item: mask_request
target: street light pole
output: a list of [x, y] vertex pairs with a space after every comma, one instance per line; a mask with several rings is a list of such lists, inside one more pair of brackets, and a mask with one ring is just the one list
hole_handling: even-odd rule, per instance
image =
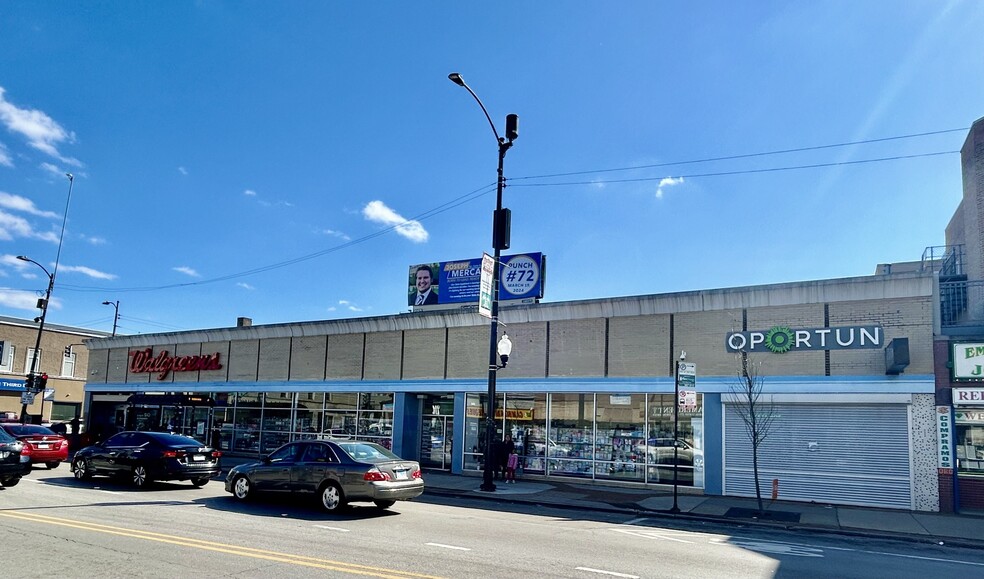
[[114, 306], [114, 310], [115, 312], [114, 316], [114, 320], [112, 332], [112, 337], [115, 337], [117, 329], [117, 325], [119, 318], [119, 300], [114, 301], [116, 302], [106, 301], [102, 302], [102, 305], [110, 305]]
[[[17, 259], [35, 264], [44, 271], [49, 280], [44, 299], [40, 300], [41, 314], [37, 320], [39, 323], [35, 347], [30, 370], [28, 374], [32, 387], [36, 384], [35, 377], [37, 370], [40, 353], [40, 345], [45, 322], [47, 309], [54, 283], [54, 275], [49, 272], [43, 265], [21, 254]], [[26, 424], [27, 414], [27, 404], [22, 402], [21, 422]], [[42, 417], [43, 419], [43, 405], [44, 395], [42, 391]]]
[[[66, 173], [69, 183], [69, 187], [59, 242], [53, 271], [49, 273], [47, 269], [39, 263], [23, 255], [17, 257], [17, 259], [33, 263], [42, 269], [48, 277], [49, 281], [43, 302], [41, 304], [41, 314], [38, 319], [39, 323], [38, 332], [29, 377], [29, 381], [36, 386], [36, 376], [40, 353], [40, 347], [48, 306], [55, 281], [67, 222], [67, 217], [74, 184], [74, 176], [70, 173]], [[26, 423], [27, 405], [22, 403], [21, 419], [22, 423]], [[41, 419], [43, 422], [44, 398], [44, 392], [42, 387]]]
[[674, 414], [673, 467], [673, 503], [670, 513], [679, 513], [680, 511], [678, 504], [678, 465], [679, 413], [679, 394], [680, 368], [686, 359], [686, 353], [684, 350], [681, 354], [680, 359], [676, 361], [676, 366], [674, 384], [674, 397], [673, 401], [674, 407]]
[[509, 210], [502, 207], [502, 196], [504, 185], [503, 167], [504, 157], [518, 135], [518, 116], [512, 113], [506, 116], [506, 138], [500, 137], [486, 108], [474, 91], [466, 84], [459, 73], [450, 73], [449, 80], [466, 89], [480, 106], [490, 124], [498, 146], [496, 207], [493, 219], [493, 232], [494, 266], [492, 272], [492, 294], [489, 351], [488, 382], [486, 420], [486, 443], [484, 463], [483, 482], [479, 490], [493, 493], [496, 489], [494, 482], [493, 447], [496, 436], [495, 421], [496, 381], [498, 365], [497, 353], [499, 294], [499, 273], [501, 249], [509, 249], [510, 220], [511, 216]]

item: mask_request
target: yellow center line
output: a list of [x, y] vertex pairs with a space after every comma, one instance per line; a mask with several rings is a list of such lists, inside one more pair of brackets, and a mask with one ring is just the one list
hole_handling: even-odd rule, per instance
[[318, 558], [201, 540], [192, 538], [67, 519], [63, 519], [34, 513], [0, 511], [0, 516], [38, 523], [61, 526], [188, 547], [240, 556], [361, 575], [394, 579], [398, 579], [410, 577], [424, 579], [441, 579], [434, 576], [390, 569], [348, 563]]

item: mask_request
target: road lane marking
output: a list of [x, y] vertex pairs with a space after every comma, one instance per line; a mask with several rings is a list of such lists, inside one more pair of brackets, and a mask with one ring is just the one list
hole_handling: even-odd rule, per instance
[[323, 529], [336, 531], [341, 532], [351, 532], [349, 531], [351, 530], [342, 528], [322, 525], [314, 525], [315, 527]]
[[471, 549], [469, 548], [457, 546], [443, 544], [435, 543], [426, 543], [426, 545], [442, 548], [450, 549], [455, 550], [470, 551]]
[[8, 511], [0, 511], [0, 516], [37, 523], [74, 528], [82, 530], [182, 546], [232, 555], [353, 574], [392, 579], [418, 578], [423, 579], [441, 579], [434, 576], [392, 569], [347, 563], [344, 562], [240, 546], [121, 527], [112, 526], [69, 519], [63, 519], [40, 514]]
[[969, 565], [974, 566], [984, 566], [984, 563], [943, 558], [912, 555], [896, 553], [883, 552], [866, 550], [835, 547], [824, 547], [831, 550], [847, 551], [870, 554], [914, 559], [921, 560]]
[[585, 567], [576, 567], [575, 570], [577, 570], [601, 574], [618, 577], [629, 579], [639, 579], [639, 576], [628, 574], [611, 571], [597, 569]]
[[655, 531], [632, 530], [626, 529], [613, 529], [614, 531], [626, 534], [649, 539], [658, 539], [688, 544], [693, 544], [693, 541], [689, 541], [668, 536], [659, 532]]
[[621, 524], [628, 525], [634, 525], [641, 522], [649, 520], [649, 518], [647, 517], [639, 517], [626, 522]]
[[773, 554], [806, 557], [824, 557], [823, 550], [820, 548], [762, 540], [742, 539], [733, 539], [715, 540], [711, 540], [709, 543], [719, 545], [732, 545], [757, 552]]

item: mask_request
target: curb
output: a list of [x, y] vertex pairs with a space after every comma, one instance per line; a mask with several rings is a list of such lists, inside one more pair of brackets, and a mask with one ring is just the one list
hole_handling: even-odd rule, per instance
[[425, 488], [424, 495], [475, 499], [485, 501], [495, 501], [513, 504], [525, 504], [580, 511], [618, 513], [674, 520], [711, 523], [735, 527], [755, 527], [765, 529], [778, 529], [803, 533], [818, 533], [854, 537], [897, 540], [925, 544], [954, 546], [969, 549], [984, 550], [984, 541], [954, 537], [944, 537], [895, 532], [837, 528], [824, 526], [775, 523], [765, 521], [731, 518], [682, 512], [676, 513], [639, 508], [589, 506], [539, 500], [526, 500], [506, 495], [485, 495], [468, 491], [464, 492], [442, 488]]

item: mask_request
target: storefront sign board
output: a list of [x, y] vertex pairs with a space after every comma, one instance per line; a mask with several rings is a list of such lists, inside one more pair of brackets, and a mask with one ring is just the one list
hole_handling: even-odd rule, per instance
[[984, 381], [984, 343], [953, 343], [951, 352], [953, 369], [953, 378], [956, 380], [965, 380], [969, 381], [978, 380]]
[[938, 421], [938, 440], [939, 474], [952, 474], [953, 464], [953, 433], [951, 419], [950, 406], [936, 406]]
[[984, 406], [984, 387], [980, 388], [954, 388], [952, 391], [953, 404], [956, 406]]

